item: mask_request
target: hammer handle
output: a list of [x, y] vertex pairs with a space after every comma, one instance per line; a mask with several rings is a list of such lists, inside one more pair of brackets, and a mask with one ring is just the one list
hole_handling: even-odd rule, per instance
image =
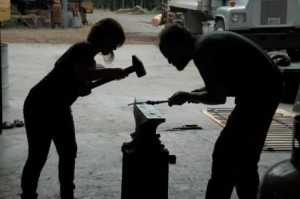
[[103, 78], [98, 80], [97, 80], [89, 84], [88, 83], [88, 88], [91, 89], [93, 89], [99, 86], [109, 82], [115, 80], [114, 78]]
[[[94, 81], [88, 85], [88, 88], [91, 89], [95, 88], [99, 86], [114, 80], [116, 79], [109, 77], [108, 78], [104, 78]], [[133, 72], [134, 72], [134, 70], [132, 66], [131, 66], [129, 67], [128, 67], [124, 69], [127, 75], [128, 75]]]
[[130, 66], [124, 69], [127, 75], [129, 75], [131, 73], [135, 72], [134, 67], [132, 66]]
[[141, 104], [145, 104], [143, 103], [147, 104], [152, 105], [164, 103], [168, 103], [169, 101], [169, 100], [155, 101], [147, 100], [149, 101], [140, 102], [136, 102], [128, 104], [128, 106], [132, 105]]

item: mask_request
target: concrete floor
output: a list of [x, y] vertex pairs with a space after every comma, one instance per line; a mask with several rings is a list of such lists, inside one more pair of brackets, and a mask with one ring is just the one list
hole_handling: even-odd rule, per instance
[[[76, 167], [76, 197], [83, 199], [119, 199], [121, 195], [122, 156], [121, 149], [123, 142], [131, 141], [130, 134], [135, 130], [135, 123], [131, 107], [126, 104], [133, 102], [135, 97], [150, 100], [165, 100], [178, 90], [192, 90], [203, 86], [203, 81], [191, 62], [185, 71], [179, 72], [170, 66], [160, 53], [157, 47], [153, 45], [125, 45], [115, 52], [115, 62], [105, 67], [127, 67], [131, 65], [131, 56], [135, 54], [142, 60], [147, 71], [147, 76], [139, 78], [134, 74], [123, 80], [109, 83], [93, 90], [92, 95], [79, 99], [73, 106], [74, 119], [76, 127], [78, 147], [78, 155]], [[177, 156], [177, 164], [170, 165], [169, 178], [169, 199], [202, 199], [205, 195], [206, 184], [210, 174], [211, 156], [214, 143], [222, 127], [204, 115], [202, 111], [212, 106], [189, 104], [170, 108], [165, 104], [154, 106], [166, 119], [166, 122], [160, 125], [157, 131], [161, 136], [161, 140], [170, 153]], [[23, 120], [22, 109], [24, 100], [30, 88], [46, 74], [52, 68], [55, 61], [70, 45], [34, 44], [16, 44], [10, 43], [8, 47], [9, 55], [9, 107], [3, 110], [3, 121]], [[0, 140], [0, 199], [10, 199], [19, 198], [20, 191], [20, 177], [27, 155], [27, 142], [24, 127], [3, 130]], [[52, 147], [46, 164], [42, 172], [38, 189], [41, 198], [53, 199], [59, 197], [59, 185], [57, 177], [57, 151]], [[259, 166], [259, 171], [262, 176], [270, 166], [282, 160], [290, 158], [290, 152], [263, 152]], [[182, 126], [186, 124], [196, 124], [204, 130], [174, 131], [165, 131], [172, 128]], [[279, 107], [292, 113], [292, 104], [281, 104]], [[213, 107], [233, 107], [233, 99], [229, 98], [227, 104]], [[103, 64], [102, 57], [98, 56], [95, 61]], [[236, 198], [234, 193], [232, 199]]]

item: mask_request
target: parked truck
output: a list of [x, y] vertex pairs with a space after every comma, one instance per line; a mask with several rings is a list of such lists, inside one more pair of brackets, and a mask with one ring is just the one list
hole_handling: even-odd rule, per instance
[[266, 50], [286, 50], [289, 56], [293, 60], [300, 60], [300, 0], [234, 0], [230, 1], [222, 0], [169, 0], [167, 7], [167, 11], [165, 23], [181, 23], [189, 29], [195, 34], [201, 34], [207, 31], [221, 31], [225, 30], [239, 33], [249, 38], [258, 44]]

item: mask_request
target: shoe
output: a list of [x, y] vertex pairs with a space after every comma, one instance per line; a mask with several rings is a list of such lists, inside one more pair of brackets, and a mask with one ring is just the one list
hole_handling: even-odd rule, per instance
[[14, 123], [6, 121], [2, 123], [2, 128], [5, 129], [9, 129], [14, 128], [15, 124], [14, 126]]
[[14, 122], [14, 126], [17, 127], [23, 127], [24, 126], [24, 122], [20, 120], [15, 119]]

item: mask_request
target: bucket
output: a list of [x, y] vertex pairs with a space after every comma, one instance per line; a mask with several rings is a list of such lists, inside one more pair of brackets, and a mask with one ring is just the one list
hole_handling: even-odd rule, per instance
[[72, 19], [73, 15], [72, 12], [65, 12], [67, 13], [62, 12], [62, 18], [63, 16], [62, 20], [62, 24], [63, 28], [67, 28], [72, 27]]
[[8, 71], [8, 45], [4, 43], [1, 43], [1, 61], [2, 79], [2, 109], [9, 107], [9, 90]]
[[74, 16], [72, 19], [72, 27], [75, 28], [80, 28], [81, 26], [81, 17], [77, 16]]

